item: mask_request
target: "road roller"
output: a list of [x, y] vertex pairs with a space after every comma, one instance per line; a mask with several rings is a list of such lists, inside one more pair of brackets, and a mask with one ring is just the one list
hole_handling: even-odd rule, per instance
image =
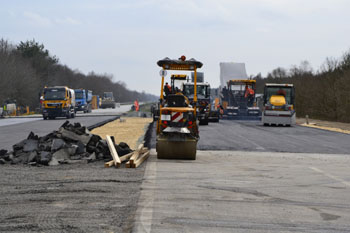
[[[197, 97], [196, 93], [197, 73], [197, 69], [202, 67], [202, 63], [192, 58], [187, 61], [184, 55], [177, 59], [165, 58], [157, 62], [157, 65], [161, 67], [160, 73], [161, 79], [161, 88], [159, 110], [159, 116], [157, 126], [156, 150], [158, 159], [180, 159], [195, 160], [196, 158], [197, 143], [199, 139], [199, 133], [196, 115], [197, 113]], [[176, 87], [171, 87], [169, 84], [165, 83], [165, 78], [167, 74], [167, 70], [172, 71], [183, 71], [194, 72], [194, 96], [192, 104], [189, 102], [186, 96], [179, 92], [175, 94], [171, 89]]]

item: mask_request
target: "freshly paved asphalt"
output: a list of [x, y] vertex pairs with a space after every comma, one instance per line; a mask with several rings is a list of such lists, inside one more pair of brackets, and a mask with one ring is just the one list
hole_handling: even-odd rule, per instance
[[[200, 135], [200, 139], [197, 146], [198, 150], [216, 150], [241, 151], [281, 152], [302, 153], [340, 154], [348, 154], [350, 151], [350, 135], [318, 129], [296, 125], [291, 127], [283, 127], [263, 126], [259, 121], [242, 121], [222, 120], [218, 123], [211, 123], [207, 126], [199, 126]], [[152, 138], [152, 147], [155, 148], [155, 129]]]

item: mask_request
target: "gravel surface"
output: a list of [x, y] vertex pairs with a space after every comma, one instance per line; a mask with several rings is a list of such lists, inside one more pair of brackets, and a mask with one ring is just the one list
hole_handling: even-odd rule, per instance
[[89, 164], [83, 163], [51, 167], [34, 167], [19, 165], [1, 165], [0, 170], [0, 223], [0, 231], [13, 232], [129, 232], [132, 227], [144, 171], [144, 164], [137, 169], [124, 169], [104, 168], [103, 161]]

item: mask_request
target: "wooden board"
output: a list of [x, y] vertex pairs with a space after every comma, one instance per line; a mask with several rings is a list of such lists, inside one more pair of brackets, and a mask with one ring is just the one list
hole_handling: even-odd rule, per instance
[[140, 157], [138, 160], [136, 160], [132, 166], [134, 168], [136, 168], [142, 164], [142, 162], [143, 162], [149, 157], [150, 153], [150, 151], [148, 151], [141, 156]]
[[132, 168], [135, 160], [136, 161], [138, 158], [140, 154], [140, 152], [143, 148], [144, 144], [142, 142], [138, 147], [138, 148], [135, 152], [131, 157], [129, 161], [131, 166]]
[[134, 152], [130, 152], [132, 153], [129, 153], [125, 155], [120, 157], [121, 162], [123, 162], [127, 160], [132, 156]]
[[104, 164], [105, 168], [108, 168], [114, 165], [114, 160], [110, 160], [112, 161], [107, 162]]
[[112, 141], [111, 137], [108, 135], [106, 135], [106, 140], [111, 154], [113, 158], [114, 164], [116, 167], [120, 167], [121, 161], [119, 157], [113, 142]]

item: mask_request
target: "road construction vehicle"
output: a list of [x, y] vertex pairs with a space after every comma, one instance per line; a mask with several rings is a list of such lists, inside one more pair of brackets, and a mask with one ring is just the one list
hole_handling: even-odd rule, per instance
[[[209, 120], [209, 116], [211, 108], [210, 99], [210, 84], [206, 82], [204, 82], [204, 77], [203, 73], [199, 72], [197, 72], [197, 105], [197, 116], [200, 125], [208, 125]], [[187, 78], [188, 82], [183, 83], [183, 88], [182, 86], [183, 93], [189, 100], [192, 105], [194, 98], [194, 74], [192, 71], [192, 82], [190, 82]]]
[[[197, 69], [202, 67], [202, 63], [194, 59], [186, 60], [186, 56], [181, 56], [181, 59], [173, 59], [165, 58], [157, 62], [158, 66], [162, 67], [160, 74], [162, 77], [159, 110], [159, 118], [157, 124], [157, 136], [156, 143], [157, 159], [186, 159], [195, 160], [196, 158], [197, 143], [199, 139], [199, 134], [196, 115], [197, 103]], [[194, 88], [193, 105], [191, 105], [187, 97], [180, 92], [175, 94], [167, 92], [164, 96], [164, 81], [167, 70], [188, 71], [194, 71]]]
[[104, 92], [100, 107], [103, 108], [112, 108], [114, 109], [116, 104], [115, 101], [115, 100], [113, 96], [113, 92]]
[[235, 119], [256, 120], [260, 119], [261, 110], [257, 107], [255, 95], [256, 91], [256, 80], [236, 79], [238, 80], [229, 80], [227, 83], [227, 87], [222, 88], [222, 103], [224, 111], [224, 116], [227, 116], [228, 118]]
[[295, 90], [293, 84], [278, 84], [266, 83], [264, 90], [264, 104], [262, 118], [262, 122], [265, 126], [270, 125], [278, 125], [289, 126], [294, 125], [296, 121], [295, 104]]
[[53, 87], [45, 87], [43, 91], [42, 112], [43, 118], [44, 120], [49, 119], [54, 119], [57, 117], [75, 118], [75, 94], [74, 90], [69, 88], [65, 86], [55, 86]]
[[79, 89], [75, 89], [74, 92], [75, 92], [76, 104], [76, 112], [78, 111], [82, 111], [85, 113], [90, 113], [92, 110], [92, 103], [91, 105], [92, 99], [92, 92], [91, 90]]

